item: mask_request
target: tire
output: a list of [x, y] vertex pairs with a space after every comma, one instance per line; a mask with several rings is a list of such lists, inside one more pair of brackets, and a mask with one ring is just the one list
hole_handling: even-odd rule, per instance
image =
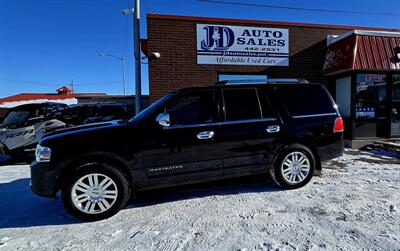
[[[304, 186], [309, 183], [312, 178], [315, 169], [316, 163], [315, 157], [311, 150], [303, 145], [299, 144], [291, 144], [284, 147], [279, 153], [273, 164], [273, 166], [269, 169], [271, 177], [277, 185], [285, 189], [296, 189]], [[295, 163], [295, 165], [291, 165], [290, 162]]]
[[114, 215], [124, 208], [130, 198], [131, 188], [127, 177], [118, 169], [105, 163], [86, 163], [78, 167], [64, 184], [62, 191], [62, 201], [67, 211], [75, 217], [84, 221], [95, 221], [105, 219]]

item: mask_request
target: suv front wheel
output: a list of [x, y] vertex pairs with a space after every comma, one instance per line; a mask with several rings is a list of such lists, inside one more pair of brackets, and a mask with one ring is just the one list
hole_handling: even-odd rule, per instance
[[292, 144], [287, 146], [281, 151], [276, 160], [272, 168], [270, 168], [270, 174], [275, 183], [282, 187], [286, 189], [294, 189], [302, 187], [306, 185], [312, 178], [314, 171], [316, 163], [315, 158], [311, 150], [303, 145], [299, 144]]
[[86, 221], [93, 221], [105, 219], [111, 217], [123, 208], [126, 204], [130, 195], [130, 190], [129, 181], [121, 171], [114, 167], [105, 163], [88, 163], [83, 165], [80, 165], [74, 174], [67, 181], [62, 191], [62, 200], [65, 207], [71, 214], [80, 219]]

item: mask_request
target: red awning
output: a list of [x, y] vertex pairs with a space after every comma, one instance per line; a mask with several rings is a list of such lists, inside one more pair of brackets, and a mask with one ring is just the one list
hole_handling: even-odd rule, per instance
[[353, 32], [342, 35], [335, 39], [328, 47], [324, 68], [324, 73], [330, 75], [351, 70], [400, 70], [400, 33], [386, 32], [354, 31]]

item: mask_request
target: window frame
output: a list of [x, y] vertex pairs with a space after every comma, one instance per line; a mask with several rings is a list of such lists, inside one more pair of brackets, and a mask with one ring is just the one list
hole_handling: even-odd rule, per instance
[[[222, 124], [246, 123], [248, 122], [273, 121], [277, 120], [277, 116], [271, 117], [265, 117], [263, 108], [261, 104], [260, 95], [260, 88], [256, 87], [240, 86], [242, 87], [226, 88], [221, 88], [222, 109], [223, 119]], [[243, 90], [241, 89], [245, 89], [247, 90], [252, 89], [255, 93], [257, 98], [257, 102], [259, 110], [260, 116], [259, 118], [251, 119], [231, 120], [227, 120], [226, 111], [226, 107], [224, 91], [227, 90]], [[273, 113], [276, 113], [273, 109], [267, 97], [264, 98]]]
[[209, 126], [217, 124], [219, 124], [221, 116], [219, 107], [220, 108], [217, 90], [214, 88], [204, 88], [202, 89], [195, 89], [182, 91], [176, 95], [167, 102], [165, 103], [163, 108], [162, 111], [166, 113], [168, 113], [167, 108], [169, 106], [175, 102], [180, 98], [191, 93], [193, 93], [205, 91], [212, 91], [213, 93], [213, 98], [212, 102], [215, 107], [215, 111], [216, 121], [210, 122], [198, 123], [183, 125], [175, 125], [171, 124], [168, 128], [167, 126], [166, 129], [185, 128], [195, 127], [202, 126]]
[[[278, 120], [278, 118], [281, 119], [281, 116], [278, 108], [277, 105], [273, 105], [271, 102], [271, 99], [275, 98], [271, 96], [272, 95], [266, 92], [271, 91], [273, 91], [273, 89], [267, 88], [257, 88], [257, 93], [260, 101], [262, 113], [263, 118], [267, 119]], [[273, 116], [271, 117], [265, 117], [264, 111], [262, 103], [262, 99], [268, 107], [269, 107]]]

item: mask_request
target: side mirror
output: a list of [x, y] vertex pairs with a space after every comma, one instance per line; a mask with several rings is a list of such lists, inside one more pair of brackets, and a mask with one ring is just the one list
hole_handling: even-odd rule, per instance
[[165, 127], [169, 127], [170, 125], [170, 123], [169, 114], [165, 112], [166, 113], [161, 113], [157, 116], [156, 120], [161, 126]]

